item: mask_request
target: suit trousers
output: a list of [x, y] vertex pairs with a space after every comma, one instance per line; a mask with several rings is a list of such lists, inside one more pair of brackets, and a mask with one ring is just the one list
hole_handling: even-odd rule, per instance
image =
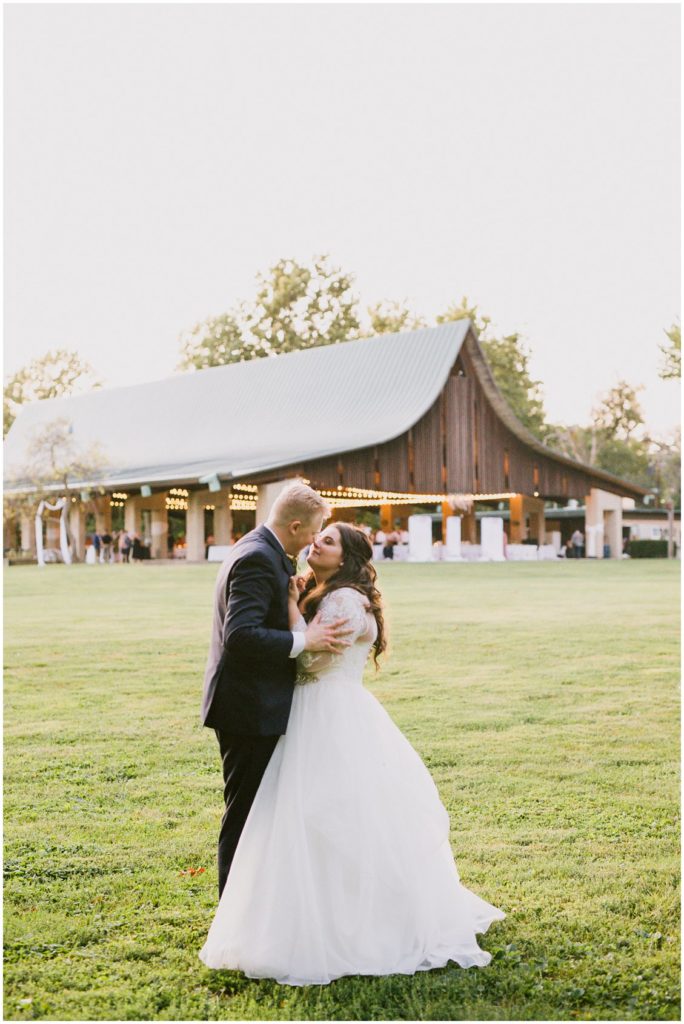
[[218, 874], [219, 898], [226, 883], [235, 852], [244, 826], [264, 773], [279, 739], [279, 735], [259, 736], [234, 735], [215, 729], [219, 744], [223, 770], [225, 810], [222, 820], [218, 844]]

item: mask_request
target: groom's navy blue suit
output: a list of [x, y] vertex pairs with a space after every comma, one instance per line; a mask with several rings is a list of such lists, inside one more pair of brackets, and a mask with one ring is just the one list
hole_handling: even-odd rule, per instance
[[206, 671], [202, 707], [202, 724], [216, 729], [223, 765], [225, 806], [219, 839], [219, 892], [222, 892], [243, 827], [262, 778], [278, 739], [286, 731], [294, 690], [296, 659], [291, 657], [293, 638], [288, 626], [288, 583], [295, 569], [277, 539], [266, 526], [260, 526], [237, 543], [221, 567], [216, 585], [212, 639]]

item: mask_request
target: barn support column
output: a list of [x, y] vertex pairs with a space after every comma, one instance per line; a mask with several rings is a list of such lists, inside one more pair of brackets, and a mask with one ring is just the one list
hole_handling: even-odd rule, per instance
[[517, 494], [509, 499], [510, 519], [510, 534], [509, 543], [514, 544], [519, 544], [531, 537], [540, 545], [545, 543], [545, 507], [542, 499], [521, 494]]
[[[3, 523], [3, 550], [15, 549], [17, 541], [17, 528], [21, 528], [20, 520], [15, 516], [5, 515]], [[18, 544], [21, 550], [21, 539]]]
[[232, 514], [229, 504], [229, 497], [223, 492], [220, 493], [214, 512], [214, 541], [216, 545], [225, 546], [230, 544], [232, 540]]
[[442, 541], [446, 546], [447, 540], [447, 526], [449, 518], [453, 517], [454, 513], [451, 503], [447, 501], [443, 501], [441, 506], [442, 518]]
[[95, 524], [96, 532], [101, 535], [107, 533], [111, 534], [112, 528], [112, 518], [110, 496], [106, 496], [95, 499]]
[[510, 521], [510, 535], [509, 542], [512, 544], [520, 544], [526, 537], [526, 526], [523, 511], [523, 504], [524, 496], [521, 494], [517, 494], [509, 499]]
[[141, 520], [141, 499], [137, 496], [133, 496], [126, 499], [124, 511], [124, 521], [125, 529], [132, 537], [136, 534], [140, 534], [142, 529]]
[[293, 477], [259, 485], [257, 495], [256, 522], [257, 526], [261, 525], [266, 522], [270, 513], [272, 507], [276, 499], [283, 490], [301, 478]]
[[530, 536], [536, 539], [538, 545], [544, 545], [546, 532], [545, 525], [545, 505], [542, 499], [527, 497], [526, 502], [529, 511], [530, 531]]
[[35, 517], [25, 513], [20, 516], [21, 546], [21, 550], [26, 552], [36, 553]]
[[393, 506], [390, 504], [380, 505], [380, 528], [386, 533], [392, 532], [394, 529], [394, 523]]
[[68, 513], [69, 519], [69, 527], [73, 548], [73, 555], [75, 560], [81, 561], [85, 561], [86, 519], [86, 514], [83, 505], [78, 501], [72, 503]]
[[591, 558], [604, 558], [604, 544], [610, 547], [609, 558], [622, 558], [622, 501], [621, 496], [593, 487], [586, 498], [585, 541], [586, 557]]
[[188, 500], [188, 506], [186, 514], [186, 561], [199, 562], [205, 560], [205, 542], [204, 509], [207, 498], [205, 491], [197, 491], [189, 493]]
[[474, 509], [472, 512], [466, 513], [461, 516], [461, 541], [472, 544], [477, 544], [477, 523]]
[[163, 508], [153, 508], [151, 511], [151, 555], [153, 559], [162, 559], [168, 557], [168, 513], [165, 504]]

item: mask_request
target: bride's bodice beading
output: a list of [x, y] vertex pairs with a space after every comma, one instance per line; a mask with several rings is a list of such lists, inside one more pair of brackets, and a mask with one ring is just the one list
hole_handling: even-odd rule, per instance
[[[305, 651], [298, 656], [296, 684], [302, 684], [334, 680], [361, 684], [365, 665], [373, 643], [377, 635], [377, 626], [374, 616], [370, 610], [367, 598], [354, 588], [344, 587], [333, 591], [322, 599], [319, 609], [322, 622], [331, 623], [342, 619], [347, 620], [346, 628], [352, 631], [343, 638], [350, 645], [338, 654]], [[294, 628], [299, 631], [306, 629], [306, 622], [302, 617]]]

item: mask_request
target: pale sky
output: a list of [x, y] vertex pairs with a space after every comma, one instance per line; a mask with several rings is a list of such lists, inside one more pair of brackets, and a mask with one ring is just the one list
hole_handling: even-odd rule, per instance
[[54, 347], [76, 349], [111, 386], [169, 376], [178, 361], [180, 331], [253, 295], [255, 274], [285, 256], [307, 261], [322, 251], [354, 276], [363, 306], [381, 299], [405, 299], [429, 320], [465, 294], [503, 331], [521, 330], [533, 352], [532, 371], [543, 383], [548, 415], [555, 421], [586, 422], [595, 397], [621, 379], [646, 386], [641, 398], [651, 430], [664, 433], [679, 421], [679, 387], [658, 380], [658, 345], [680, 312], [679, 6], [675, 4], [476, 5], [5, 5], [5, 374]]

